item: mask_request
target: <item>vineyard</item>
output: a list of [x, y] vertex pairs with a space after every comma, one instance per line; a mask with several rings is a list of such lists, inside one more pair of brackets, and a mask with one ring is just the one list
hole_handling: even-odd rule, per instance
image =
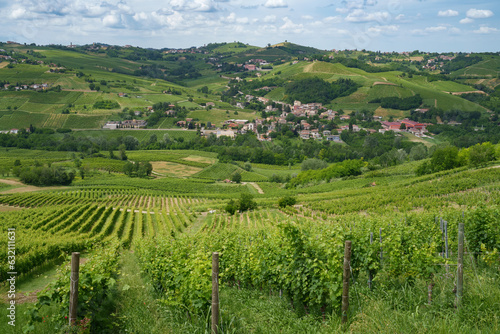
[[[183, 333], [208, 332], [207, 316], [211, 310], [211, 257], [213, 252], [219, 252], [221, 323], [221, 332], [308, 332], [329, 333], [342, 330], [340, 319], [342, 298], [344, 245], [346, 240], [352, 241], [350, 306], [348, 326], [352, 332], [495, 332], [499, 330], [500, 292], [498, 288], [500, 236], [500, 168], [458, 169], [417, 177], [405, 166], [367, 173], [358, 177], [294, 189], [283, 189], [268, 182], [259, 183], [265, 193], [259, 195], [247, 185], [226, 185], [214, 181], [220, 168], [238, 168], [219, 163], [207, 168], [216, 174], [198, 175], [191, 179], [162, 178], [154, 180], [131, 179], [114, 174], [81, 180], [66, 189], [0, 195], [0, 205], [16, 209], [11, 212], [0, 212], [0, 228], [6, 236], [8, 228], [16, 228], [16, 269], [27, 282], [43, 267], [63, 261], [49, 287], [40, 291], [36, 302], [25, 306], [24, 331], [40, 333], [66, 332], [69, 285], [68, 253], [81, 252], [87, 259], [81, 264], [80, 293], [84, 303], [79, 312], [80, 327], [94, 333], [131, 332], [163, 333], [158, 324]], [[464, 309], [456, 310], [458, 223], [465, 224], [465, 276]], [[228, 199], [251, 193], [255, 197], [257, 209], [231, 214], [224, 211]], [[146, 319], [154, 315], [157, 319], [146, 323], [139, 321], [141, 311], [123, 302], [145, 297], [151, 305]], [[278, 207], [277, 199], [285, 194], [297, 197], [297, 206]], [[3, 282], [8, 278], [9, 264], [2, 261], [0, 275]], [[1, 239], [0, 256], [7, 258], [7, 240]], [[103, 312], [112, 308], [113, 326]], [[285, 314], [273, 321], [269, 314]], [[238, 297], [246, 300], [241, 306]]]

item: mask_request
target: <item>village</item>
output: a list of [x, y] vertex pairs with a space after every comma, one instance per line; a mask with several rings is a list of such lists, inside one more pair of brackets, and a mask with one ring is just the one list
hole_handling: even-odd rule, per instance
[[[175, 123], [176, 127], [187, 130], [198, 130], [202, 136], [216, 135], [218, 137], [225, 136], [233, 139], [237, 136], [251, 132], [255, 133], [259, 141], [272, 141], [278, 131], [285, 128], [301, 139], [325, 140], [340, 143], [342, 142], [341, 135], [342, 131], [351, 131], [355, 132], [364, 131], [371, 133], [391, 131], [398, 132], [406, 132], [419, 137], [429, 137], [426, 127], [432, 123], [421, 123], [406, 119], [387, 121], [383, 121], [381, 116], [373, 116], [371, 121], [376, 121], [381, 125], [376, 128], [364, 128], [355, 124], [355, 119], [350, 115], [324, 107], [321, 103], [312, 103], [304, 104], [297, 100], [292, 105], [281, 102], [276, 102], [281, 108], [273, 107], [270, 99], [259, 97], [255, 99], [267, 106], [262, 114], [271, 114], [267, 117], [260, 117], [253, 120], [243, 119], [227, 119], [218, 126], [211, 122], [203, 123], [195, 119], [188, 117]], [[147, 120], [142, 120], [133, 119], [120, 121], [109, 121], [102, 127], [106, 129], [139, 129], [147, 127]], [[165, 117], [175, 117], [177, 111], [170, 109], [164, 112]], [[205, 108], [211, 108], [216, 105], [212, 102], [207, 102]], [[429, 109], [415, 109], [424, 114]], [[247, 100], [253, 100], [255, 96], [247, 95]], [[147, 112], [154, 113], [153, 109], [149, 107]], [[138, 111], [134, 114], [138, 116], [142, 113]], [[243, 106], [239, 101], [236, 106]], [[345, 125], [336, 125], [340, 123]]]

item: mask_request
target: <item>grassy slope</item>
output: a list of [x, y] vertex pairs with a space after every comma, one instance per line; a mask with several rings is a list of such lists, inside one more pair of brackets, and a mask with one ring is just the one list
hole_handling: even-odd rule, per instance
[[[218, 102], [219, 97], [211, 94], [203, 95], [196, 90], [206, 85], [212, 92], [220, 92], [225, 89], [227, 81], [205, 65], [201, 66], [204, 77], [187, 82], [187, 87], [182, 87], [162, 80], [133, 77], [120, 73], [110, 72], [114, 68], [131, 72], [139, 68], [140, 63], [118, 58], [110, 58], [102, 54], [88, 54], [42, 47], [38, 47], [37, 51], [45, 56], [44, 61], [58, 63], [75, 70], [64, 73], [49, 73], [48, 66], [20, 64], [11, 69], [7, 68], [0, 68], [0, 77], [11, 82], [32, 83], [47, 83], [71, 90], [58, 93], [14, 92], [0, 92], [0, 130], [26, 127], [32, 124], [39, 127], [52, 127], [99, 128], [118, 111], [124, 108], [141, 109], [159, 102], [177, 103], [181, 106], [195, 109], [190, 116], [205, 122], [219, 123], [226, 119], [225, 110], [235, 111], [230, 105]], [[485, 110], [478, 105], [448, 93], [474, 90], [471, 86], [447, 81], [427, 82], [427, 78], [416, 75], [412, 78], [401, 78], [399, 72], [369, 73], [355, 68], [348, 68], [340, 64], [301, 61], [296, 64], [287, 63], [276, 67], [262, 77], [266, 78], [276, 75], [286, 80], [318, 76], [330, 82], [346, 76], [363, 86], [351, 96], [334, 99], [334, 107], [348, 111], [363, 109], [375, 110], [379, 105], [367, 103], [376, 97], [393, 96], [405, 97], [419, 93], [423, 98], [425, 105], [436, 106], [444, 109]], [[319, 51], [289, 43], [282, 43], [270, 48], [249, 47], [244, 49], [235, 47], [236, 43], [229, 43], [218, 48], [216, 52], [235, 54], [226, 61], [243, 61], [253, 58], [260, 58], [272, 60], [278, 57], [293, 57], [296, 52], [308, 52]], [[468, 74], [481, 75], [487, 73], [495, 75], [498, 71], [498, 57], [493, 57], [470, 67], [462, 72], [458, 71], [453, 75]], [[76, 78], [75, 71], [82, 71], [98, 82], [105, 80], [109, 83], [101, 88], [101, 92], [90, 92], [84, 78]], [[91, 105], [102, 99], [115, 101], [120, 105], [120, 109], [112, 110], [94, 110]], [[214, 101], [220, 109], [207, 113], [200, 108], [199, 103]], [[277, 88], [266, 96], [278, 100], [283, 98], [284, 88]], [[58, 114], [69, 104], [73, 104], [70, 116], [50, 116], [49, 114]], [[170, 87], [182, 91], [182, 95], [168, 95], [161, 93]], [[398, 111], [379, 111], [380, 115], [404, 116], [406, 113]], [[120, 91], [129, 94], [126, 98], [117, 97]], [[17, 51], [24, 52], [28, 47], [18, 46]], [[384, 81], [395, 85], [373, 85]], [[196, 103], [188, 102], [188, 95], [192, 97]], [[177, 66], [169, 62], [162, 62], [169, 66]], [[248, 114], [244, 118], [253, 119]], [[275, 47], [284, 45], [285, 49]]]

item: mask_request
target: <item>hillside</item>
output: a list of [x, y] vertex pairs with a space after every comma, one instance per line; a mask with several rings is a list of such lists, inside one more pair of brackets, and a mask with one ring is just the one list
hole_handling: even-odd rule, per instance
[[[287, 81], [315, 77], [331, 82], [340, 78], [349, 78], [361, 86], [354, 94], [331, 101], [330, 108], [343, 109], [346, 113], [367, 109], [384, 118], [409, 116], [409, 111], [383, 109], [371, 100], [390, 96], [405, 97], [418, 94], [423, 98], [423, 108], [435, 107], [444, 110], [485, 111], [484, 107], [460, 97], [461, 93], [476, 92], [483, 84], [493, 90], [498, 84], [495, 80], [500, 65], [498, 55], [480, 55], [486, 59], [452, 73], [456, 81], [427, 72], [416, 71], [404, 64], [419, 57], [399, 58], [390, 55], [391, 63], [378, 64], [367, 62], [372, 59], [369, 53], [349, 52], [335, 54], [286, 42], [262, 48], [236, 43], [210, 44], [197, 50], [149, 50], [102, 45], [96, 45], [72, 49], [61, 47], [2, 45], [4, 55], [11, 58], [0, 65], [0, 77], [7, 90], [0, 91], [0, 129], [27, 128], [31, 124], [37, 127], [91, 129], [99, 128], [108, 120], [114, 120], [122, 109], [145, 111], [147, 107], [159, 102], [167, 102], [188, 110], [198, 116], [207, 102], [215, 103], [213, 123], [217, 124], [224, 119], [216, 116], [217, 111], [238, 111], [235, 105], [220, 103], [220, 96], [227, 88], [227, 77], [243, 76], [250, 80], [260, 80], [255, 77], [256, 72], [240, 72], [244, 63], [259, 59], [272, 63], [270, 71], [261, 72], [261, 80], [276, 79]], [[119, 108], [111, 109], [94, 108], [95, 101], [115, 101]], [[279, 87], [265, 95], [270, 99], [278, 101], [283, 99], [284, 91]], [[47, 84], [42, 93], [29, 88], [34, 84]], [[370, 69], [390, 68], [390, 64], [399, 69], [381, 72]], [[347, 67], [341, 59], [349, 59], [356, 62], [346, 65], [359, 67]], [[168, 122], [159, 122], [156, 127], [171, 127]], [[196, 117], [206, 122], [211, 118], [209, 112], [206, 117]], [[322, 57], [329, 61], [310, 61], [314, 58]], [[405, 75], [404, 68], [410, 69], [410, 75]], [[217, 72], [216, 63], [222, 64]]]

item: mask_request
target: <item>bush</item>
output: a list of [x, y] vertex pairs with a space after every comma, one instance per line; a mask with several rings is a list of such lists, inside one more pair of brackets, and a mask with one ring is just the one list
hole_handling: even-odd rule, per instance
[[229, 213], [230, 215], [234, 215], [234, 214], [238, 208], [234, 200], [232, 198], [227, 204], [225, 207], [225, 211]]
[[240, 173], [237, 172], [233, 174], [232, 173], [231, 180], [232, 181], [236, 183], [240, 183], [242, 179], [242, 177]]
[[311, 159], [307, 159], [302, 162], [301, 167], [302, 171], [313, 170], [323, 169], [327, 167], [328, 167], [328, 163], [323, 160], [317, 159], [318, 158], [313, 158]]
[[243, 212], [248, 210], [252, 210], [256, 208], [257, 206], [256, 202], [254, 200], [252, 195], [248, 194], [244, 194], [242, 193], [238, 202], [238, 208], [240, 212]]
[[288, 206], [292, 206], [296, 204], [296, 198], [291, 196], [286, 196], [284, 197], [279, 199], [278, 203], [279, 207], [284, 208]]

